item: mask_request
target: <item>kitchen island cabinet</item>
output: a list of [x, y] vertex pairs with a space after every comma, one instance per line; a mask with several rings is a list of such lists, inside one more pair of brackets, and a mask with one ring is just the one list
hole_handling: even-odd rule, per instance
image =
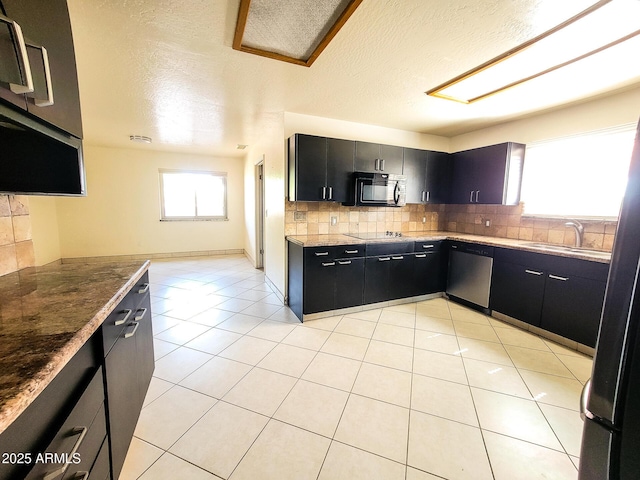
[[[137, 418], [152, 374], [153, 350], [150, 310], [143, 316], [141, 309], [148, 308], [149, 297], [146, 273], [149, 263], [123, 262], [110, 264], [57, 265], [27, 269], [0, 277], [0, 311], [3, 321], [0, 325], [0, 367], [3, 374], [0, 380], [0, 450], [1, 454], [24, 453], [21, 463], [18, 458], [0, 464], [0, 479], [37, 478], [60, 471], [54, 478], [74, 478], [77, 472], [88, 472], [89, 478], [106, 479], [114, 468], [114, 480], [118, 473], [111, 463], [109, 451], [113, 441], [126, 434], [130, 434], [117, 414], [118, 400], [127, 402], [130, 413]], [[129, 333], [136, 322], [140, 324], [133, 338], [135, 345], [124, 369], [114, 370], [111, 361], [105, 361], [105, 356], [116, 359], [120, 340]], [[78, 453], [80, 463], [67, 465], [40, 461], [38, 455], [47, 452], [70, 456]], [[113, 393], [108, 390], [114, 379], [134, 378], [126, 392]]]

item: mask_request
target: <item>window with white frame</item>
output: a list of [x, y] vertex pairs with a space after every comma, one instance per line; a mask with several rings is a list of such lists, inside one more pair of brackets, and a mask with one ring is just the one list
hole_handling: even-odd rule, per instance
[[526, 149], [521, 198], [524, 203], [524, 215], [555, 217], [588, 218], [617, 218], [626, 186], [629, 166], [634, 142], [635, 125], [630, 124], [613, 128], [529, 144]]
[[159, 171], [160, 179], [161, 207], [161, 220], [227, 220], [227, 173], [203, 171], [169, 170], [162, 169]]

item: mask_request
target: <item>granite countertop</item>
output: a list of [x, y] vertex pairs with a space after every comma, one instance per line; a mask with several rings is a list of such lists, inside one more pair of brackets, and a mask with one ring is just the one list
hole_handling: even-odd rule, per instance
[[0, 434], [30, 405], [99, 327], [116, 306], [149, 268], [149, 261], [143, 262], [128, 262], [87, 264], [67, 264], [28, 268], [0, 277]]
[[572, 249], [559, 247], [557, 250], [553, 250], [553, 245], [549, 244], [549, 249], [542, 248], [531, 241], [516, 240], [498, 237], [485, 236], [444, 231], [431, 231], [427, 232], [415, 232], [403, 233], [401, 237], [392, 236], [379, 238], [363, 239], [344, 234], [286, 236], [286, 240], [305, 247], [328, 246], [347, 244], [359, 244], [389, 242], [397, 242], [405, 240], [418, 241], [455, 240], [500, 247], [510, 248], [546, 254], [580, 259], [603, 263], [610, 263], [610, 254], [582, 249]]

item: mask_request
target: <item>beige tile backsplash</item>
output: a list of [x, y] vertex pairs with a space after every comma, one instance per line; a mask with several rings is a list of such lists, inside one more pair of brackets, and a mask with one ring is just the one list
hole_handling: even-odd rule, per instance
[[[575, 234], [573, 228], [563, 226], [567, 219], [549, 219], [526, 217], [522, 216], [522, 204], [515, 206], [485, 205], [409, 205], [400, 208], [390, 207], [346, 207], [334, 202], [286, 202], [285, 225], [286, 235], [381, 233], [387, 231], [412, 232], [444, 230], [448, 231], [565, 245], [575, 245]], [[583, 220], [584, 232], [583, 247], [607, 251], [611, 251], [617, 222]], [[336, 218], [336, 225], [331, 225], [331, 217]]]
[[28, 199], [26, 196], [0, 195], [0, 276], [28, 267], [35, 266], [35, 258], [32, 238]]

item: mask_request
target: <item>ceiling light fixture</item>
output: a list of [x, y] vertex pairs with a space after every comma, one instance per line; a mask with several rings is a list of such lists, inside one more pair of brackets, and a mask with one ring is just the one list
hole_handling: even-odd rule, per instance
[[[426, 92], [428, 95], [467, 104], [475, 102], [602, 52], [639, 35], [640, 31], [637, 20], [640, 16], [640, 0], [601, 0], [566, 21], [528, 41]], [[633, 61], [629, 58], [620, 58], [621, 63]], [[572, 82], [580, 81], [573, 77]]]
[[243, 150], [247, 148], [249, 146], [245, 144], [237, 144], [237, 147], [235, 147], [239, 150]]
[[144, 143], [148, 144], [152, 143], [152, 139], [151, 138], [147, 136], [137, 135], [130, 135], [129, 137], [130, 141], [132, 141], [136, 143]]
[[241, 0], [233, 45], [234, 49], [249, 53], [308, 67], [315, 61], [363, 0], [297, 0], [293, 2], [285, 0]]

